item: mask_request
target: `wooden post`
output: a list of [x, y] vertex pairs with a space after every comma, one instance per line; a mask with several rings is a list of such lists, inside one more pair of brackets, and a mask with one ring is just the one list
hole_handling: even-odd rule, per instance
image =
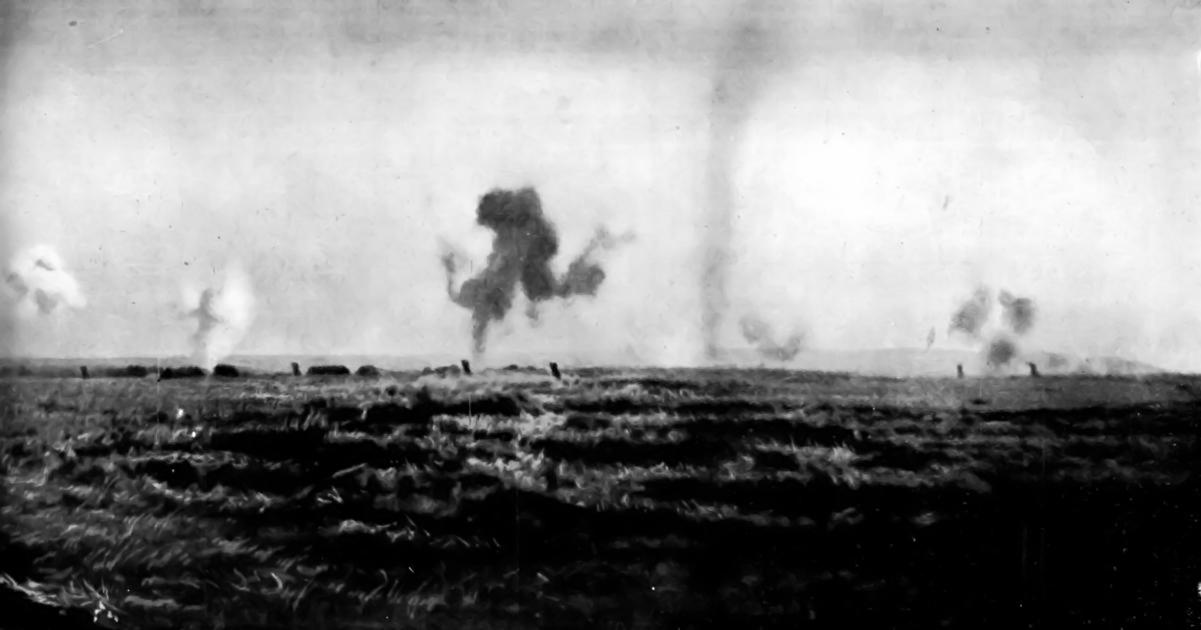
[[291, 365], [293, 376], [301, 376], [301, 372], [299, 364], [296, 362], [292, 362]]
[[89, 374], [87, 366], [80, 366], [80, 370], [81, 378], [83, 379], [87, 379], [89, 378]]
[[464, 359], [460, 362], [465, 375], [469, 376], [472, 374], [470, 364], [468, 360]]
[[958, 363], [957, 368], [957, 376], [960, 380], [964, 378], [964, 372], [963, 365]]
[[550, 362], [549, 367], [550, 365], [550, 370], [553, 376], [557, 380], [561, 380], [561, 374], [558, 366], [556, 362]]
[[1030, 377], [1039, 377], [1040, 375], [1036, 364], [1030, 361], [1028, 364], [1030, 371]]

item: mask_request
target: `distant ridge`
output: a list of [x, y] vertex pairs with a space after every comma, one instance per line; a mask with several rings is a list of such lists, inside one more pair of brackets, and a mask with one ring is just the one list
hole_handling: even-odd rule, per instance
[[829, 350], [813, 350], [802, 353], [790, 362], [768, 362], [751, 350], [734, 350], [727, 355], [733, 365], [776, 367], [790, 369], [846, 372], [876, 376], [913, 377], [955, 376], [957, 365], [963, 365], [966, 375], [1024, 375], [1029, 373], [1027, 362], [1034, 362], [1042, 375], [1073, 374], [1118, 375], [1141, 375], [1162, 373], [1166, 371], [1148, 364], [1114, 357], [1080, 357], [1065, 353], [1034, 352], [1021, 355], [1002, 368], [991, 368], [985, 364], [980, 353], [973, 350], [896, 348], [889, 349], [837, 351]]
[[[1081, 357], [1065, 353], [1035, 352], [1020, 356], [1002, 369], [994, 370], [985, 366], [979, 353], [971, 350], [902, 348], [865, 350], [807, 350], [789, 361], [768, 360], [749, 349], [727, 349], [719, 365], [736, 368], [769, 368], [850, 373], [891, 377], [934, 377], [955, 376], [956, 365], [962, 364], [967, 375], [1028, 375], [1027, 361], [1036, 363], [1041, 374], [1147, 375], [1166, 372], [1152, 365], [1116, 357]], [[447, 354], [422, 355], [235, 355], [222, 361], [248, 373], [291, 374], [291, 362], [299, 363], [303, 371], [314, 365], [338, 364], [347, 366], [351, 372], [366, 364], [385, 371], [419, 371], [424, 368], [456, 364], [465, 356]], [[511, 364], [545, 367], [553, 360], [562, 366], [637, 367], [649, 364], [618, 354], [606, 357], [593, 353], [571, 353], [526, 352], [522, 353], [495, 353], [471, 362], [481, 369], [498, 369]], [[76, 374], [80, 364], [95, 368], [139, 365], [150, 367], [181, 367], [190, 364], [187, 357], [45, 358], [8, 358], [0, 358], [0, 367], [36, 366]]]

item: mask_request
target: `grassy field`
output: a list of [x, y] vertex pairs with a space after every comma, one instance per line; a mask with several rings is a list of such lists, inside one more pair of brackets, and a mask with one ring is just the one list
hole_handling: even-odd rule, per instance
[[1109, 378], [884, 379], [764, 370], [577, 370], [560, 382], [536, 372], [506, 371], [455, 379], [396, 372], [376, 378], [265, 377], [197, 380], [0, 378], [0, 460], [4, 473], [0, 521], [0, 608], [31, 616], [25, 627], [196, 628], [588, 627], [1177, 628], [1201, 627], [1201, 486], [1196, 479], [1201, 381], [1183, 377]]

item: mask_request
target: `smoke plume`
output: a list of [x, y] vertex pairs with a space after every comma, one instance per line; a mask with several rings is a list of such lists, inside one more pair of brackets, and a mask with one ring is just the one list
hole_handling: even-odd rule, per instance
[[66, 269], [61, 258], [53, 248], [45, 245], [37, 245], [18, 253], [11, 261], [5, 273], [5, 283], [16, 296], [18, 301], [18, 313], [48, 315], [61, 305], [72, 308], [86, 307], [86, 300], [77, 281]]
[[618, 236], [610, 234], [606, 228], [600, 227], [579, 256], [570, 263], [565, 274], [558, 284], [556, 296], [563, 298], [578, 294], [595, 295], [605, 277], [603, 269], [593, 259], [595, 252], [612, 249], [618, 245], [632, 240], [632, 235], [628, 234]]
[[710, 121], [709, 150], [706, 167], [707, 204], [701, 275], [701, 322], [705, 357], [712, 359], [720, 356], [719, 335], [728, 305], [727, 280], [730, 257], [734, 199], [732, 179], [735, 154], [742, 140], [750, 111], [761, 90], [761, 69], [765, 64], [769, 46], [767, 29], [761, 25], [763, 2], [748, 2], [745, 11], [718, 52], [710, 100]]
[[992, 339], [986, 347], [985, 357], [988, 365], [994, 368], [1000, 367], [1005, 365], [1017, 355], [1018, 349], [1016, 343], [1007, 336], [1003, 334], [999, 334]]
[[977, 339], [992, 310], [992, 301], [989, 289], [985, 287], [980, 287], [975, 291], [970, 299], [964, 302], [952, 316], [949, 331], [962, 333]]
[[472, 311], [474, 352], [478, 355], [484, 352], [489, 324], [503, 320], [511, 309], [519, 286], [529, 301], [527, 316], [534, 321], [538, 319], [537, 303], [554, 298], [568, 299], [576, 295], [595, 295], [605, 278], [604, 270], [594, 259], [597, 252], [610, 249], [633, 237], [627, 235], [618, 237], [601, 228], [584, 249], [569, 265], [564, 277], [556, 278], [549, 264], [558, 252], [558, 237], [554, 227], [543, 214], [540, 198], [532, 187], [513, 191], [496, 189], [482, 196], [477, 209], [477, 223], [492, 230], [495, 234], [485, 270], [455, 288], [455, 275], [464, 257], [444, 244], [443, 264], [447, 277], [447, 293], [452, 301]]
[[791, 360], [803, 349], [804, 337], [800, 332], [795, 332], [781, 342], [777, 342], [775, 334], [768, 323], [753, 315], [746, 315], [740, 321], [740, 328], [744, 339], [753, 345], [760, 355], [766, 358], [784, 361]]
[[1026, 333], [1034, 326], [1035, 308], [1033, 301], [1028, 298], [1015, 297], [1006, 291], [1000, 291], [999, 301], [1003, 309], [1004, 319], [1007, 326], [1017, 334], [1021, 335]]
[[255, 302], [250, 278], [237, 265], [230, 265], [226, 270], [216, 286], [207, 288], [185, 299], [186, 316], [197, 318], [197, 328], [191, 339], [193, 347], [193, 356], [198, 365], [210, 370], [220, 361], [232, 353], [244, 336], [253, 321], [255, 313]]

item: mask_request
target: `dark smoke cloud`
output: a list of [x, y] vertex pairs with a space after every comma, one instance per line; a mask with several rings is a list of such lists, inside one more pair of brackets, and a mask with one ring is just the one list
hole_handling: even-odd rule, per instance
[[1033, 327], [1036, 311], [1034, 303], [1030, 298], [1016, 297], [1005, 291], [1000, 291], [999, 301], [1003, 309], [1003, 315], [1006, 325], [1017, 334], [1021, 335], [1026, 333]]
[[986, 361], [989, 366], [995, 368], [1003, 366], [1007, 364], [1017, 355], [1018, 351], [1016, 343], [1011, 339], [1004, 335], [997, 335], [987, 344], [985, 354]]
[[794, 333], [782, 342], [777, 342], [775, 335], [768, 323], [752, 315], [746, 315], [740, 321], [740, 327], [743, 337], [752, 344], [762, 357], [783, 361], [791, 360], [803, 349], [804, 337], [801, 333]]
[[564, 276], [559, 282], [555, 296], [563, 298], [578, 294], [595, 295], [606, 276], [602, 267], [592, 259], [596, 252], [612, 249], [618, 245], [632, 240], [632, 235], [626, 234], [618, 236], [610, 234], [606, 228], [600, 227], [579, 256], [570, 263]]
[[[995, 333], [982, 349], [987, 364], [993, 368], [999, 368], [1009, 363], [1019, 352], [1018, 344], [1008, 333], [1023, 335], [1031, 330], [1035, 322], [1036, 307], [1032, 299], [1016, 296], [1002, 289], [996, 297], [1001, 307], [1001, 322], [1003, 330]], [[952, 316], [950, 331], [963, 333], [976, 340], [982, 339], [992, 311], [992, 291], [987, 287], [980, 287], [974, 293], [972, 297], [961, 305]]]
[[706, 168], [707, 207], [701, 274], [702, 307], [701, 320], [705, 357], [712, 359], [720, 355], [719, 334], [729, 301], [726, 288], [730, 258], [734, 205], [733, 183], [733, 159], [745, 133], [746, 121], [762, 86], [762, 68], [769, 65], [768, 52], [771, 48], [768, 28], [763, 24], [765, 16], [770, 17], [770, 4], [759, 1], [746, 2], [739, 20], [733, 23], [730, 34], [717, 53], [714, 79], [710, 99], [710, 126], [709, 151]]
[[631, 238], [628, 234], [617, 238], [601, 227], [579, 256], [572, 260], [563, 278], [556, 278], [550, 266], [551, 260], [558, 254], [558, 234], [543, 213], [540, 198], [532, 187], [513, 191], [494, 189], [482, 197], [477, 208], [477, 223], [495, 232], [486, 268], [456, 289], [454, 276], [460, 264], [460, 256], [448, 248], [441, 259], [447, 275], [447, 292], [452, 301], [472, 311], [474, 351], [478, 354], [484, 352], [488, 327], [492, 322], [502, 321], [511, 309], [519, 286], [529, 301], [527, 316], [537, 321], [537, 303], [554, 298], [566, 299], [576, 295], [595, 295], [605, 278], [604, 270], [593, 258], [598, 251], [609, 249]]
[[974, 292], [972, 297], [961, 305], [952, 316], [949, 331], [963, 333], [973, 338], [978, 337], [991, 312], [992, 306], [992, 301], [989, 289], [985, 287], [980, 287]]

